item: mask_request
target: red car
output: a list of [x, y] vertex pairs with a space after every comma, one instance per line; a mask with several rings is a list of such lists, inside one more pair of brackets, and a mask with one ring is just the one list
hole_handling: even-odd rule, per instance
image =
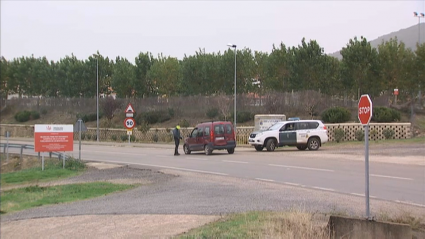
[[205, 122], [198, 124], [188, 136], [185, 140], [183, 147], [185, 154], [189, 154], [193, 151], [204, 151], [206, 155], [211, 155], [213, 150], [227, 150], [229, 154], [233, 154], [235, 150], [236, 144], [234, 128], [231, 122], [225, 121], [212, 121], [210, 122]]

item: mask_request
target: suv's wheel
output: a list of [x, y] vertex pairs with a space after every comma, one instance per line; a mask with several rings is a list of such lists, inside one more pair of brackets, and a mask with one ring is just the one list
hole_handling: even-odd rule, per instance
[[268, 139], [266, 143], [267, 152], [268, 151], [274, 151], [276, 147], [276, 141], [273, 139]]
[[309, 150], [318, 150], [320, 146], [320, 141], [317, 137], [313, 137], [309, 139], [307, 145]]
[[262, 151], [264, 147], [265, 146], [255, 146], [256, 151]]
[[210, 146], [209, 145], [205, 145], [204, 150], [206, 155], [211, 155], [212, 154], [212, 150]]
[[227, 150], [229, 154], [233, 154], [235, 150], [235, 148], [229, 148], [231, 149], [227, 149]]
[[190, 154], [191, 152], [186, 144], [185, 145], [184, 143], [183, 148], [185, 154]]
[[303, 145], [299, 146], [296, 146], [299, 150], [303, 150], [307, 149], [307, 145]]

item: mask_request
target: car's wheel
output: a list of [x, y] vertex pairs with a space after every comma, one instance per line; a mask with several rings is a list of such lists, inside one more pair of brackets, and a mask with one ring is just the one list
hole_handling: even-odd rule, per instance
[[255, 146], [256, 151], [262, 151], [264, 147], [265, 146]]
[[229, 154], [233, 154], [235, 150], [235, 148], [229, 148], [231, 149], [227, 149], [227, 150]]
[[266, 145], [267, 151], [274, 151], [276, 147], [276, 143], [275, 139], [268, 139]]
[[307, 145], [309, 150], [318, 150], [320, 146], [320, 141], [317, 137], [313, 137], [309, 139]]
[[211, 155], [212, 154], [212, 150], [210, 146], [209, 145], [205, 145], [204, 150], [206, 155]]
[[190, 151], [188, 147], [185, 143], [183, 146], [184, 153], [187, 154], [191, 154], [191, 149]]
[[299, 146], [296, 146], [299, 150], [303, 150], [307, 149], [307, 145], [303, 145]]

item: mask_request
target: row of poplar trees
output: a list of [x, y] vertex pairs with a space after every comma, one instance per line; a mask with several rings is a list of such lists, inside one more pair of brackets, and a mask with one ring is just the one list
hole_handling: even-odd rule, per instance
[[[193, 55], [186, 56], [181, 60], [174, 57], [159, 55], [155, 57], [149, 52], [141, 53], [134, 59], [134, 63], [123, 57], [117, 57], [113, 60], [103, 56], [98, 52], [83, 60], [78, 59], [73, 55], [64, 57], [58, 61], [50, 61], [45, 57], [37, 58], [33, 56], [10, 59], [1, 58], [1, 86], [0, 93], [3, 99], [9, 94], [50, 97], [95, 97], [97, 82], [97, 63], [99, 92], [107, 94], [114, 92], [120, 98], [162, 96], [210, 95], [215, 94], [234, 94], [234, 50], [230, 48], [222, 53], [207, 53], [201, 49]], [[425, 43], [416, 46], [416, 50], [412, 51], [395, 38], [382, 43], [374, 49], [365, 37], [350, 39], [341, 52], [342, 60], [325, 54], [323, 48], [314, 40], [307, 42], [303, 39], [298, 47], [287, 47], [282, 43], [273, 47], [270, 53], [253, 51], [248, 48], [237, 49], [236, 54], [237, 67], [236, 74], [238, 94], [252, 92], [257, 93], [313, 90], [333, 96], [347, 96], [357, 100], [359, 94], [366, 93], [374, 97], [386, 92], [392, 92], [395, 88], [399, 89], [400, 99], [412, 97], [425, 88]]]

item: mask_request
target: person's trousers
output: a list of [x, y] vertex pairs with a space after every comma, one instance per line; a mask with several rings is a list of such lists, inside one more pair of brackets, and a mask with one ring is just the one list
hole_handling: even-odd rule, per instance
[[180, 139], [178, 138], [174, 138], [175, 144], [175, 150], [174, 155], [177, 155], [178, 153], [178, 149], [180, 141]]

